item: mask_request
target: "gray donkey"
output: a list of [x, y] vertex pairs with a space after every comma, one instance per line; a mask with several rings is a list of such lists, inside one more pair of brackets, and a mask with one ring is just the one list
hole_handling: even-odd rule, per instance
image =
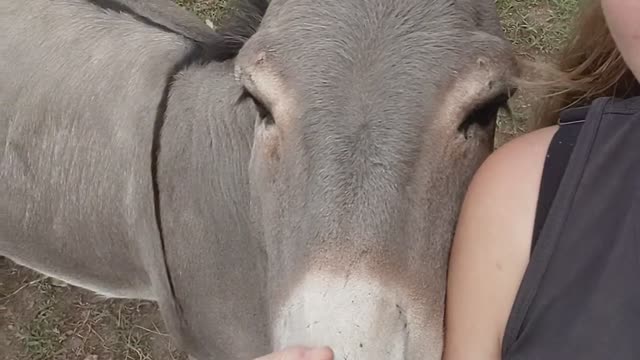
[[509, 43], [504, 39], [493, 0], [253, 0], [231, 7], [229, 20], [215, 31], [169, 0], [0, 0], [0, 182], [0, 255], [45, 274], [110, 297], [147, 299], [157, 301], [171, 335], [195, 359], [245, 360], [291, 345], [331, 345], [338, 360], [428, 360], [441, 358], [447, 258], [459, 206], [470, 177], [492, 149], [496, 115], [508, 100], [518, 68]]

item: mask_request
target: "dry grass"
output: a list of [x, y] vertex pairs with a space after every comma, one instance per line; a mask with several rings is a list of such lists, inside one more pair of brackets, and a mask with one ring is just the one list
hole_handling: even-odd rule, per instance
[[497, 0], [499, 11], [506, 34], [511, 40], [522, 55], [543, 54], [548, 55], [553, 54], [564, 41], [570, 25], [580, 0]]
[[185, 360], [186, 356], [177, 351], [166, 334], [155, 304], [145, 301], [103, 299], [87, 291], [59, 283], [16, 265], [5, 259], [0, 259], [0, 359], [7, 360], [152, 360]]
[[176, 0], [176, 3], [196, 13], [200, 17], [204, 20], [211, 20], [214, 24], [220, 21], [221, 17], [224, 13], [227, 8], [228, 0]]
[[[531, 60], [544, 61], [549, 59], [563, 44], [566, 39], [572, 19], [578, 8], [580, 0], [496, 0], [505, 33], [514, 45], [515, 50], [518, 56]], [[513, 117], [501, 117], [498, 124], [498, 146], [518, 135], [528, 131], [527, 126], [532, 115], [532, 101], [536, 95], [522, 89], [511, 102]]]
[[[71, 287], [60, 286], [0, 257], [0, 359], [13, 360], [148, 360], [164, 360], [187, 359], [184, 355], [176, 351], [165, 331], [155, 305], [148, 302], [113, 300], [102, 300], [83, 290]], [[549, 56], [560, 46], [566, 35], [567, 27], [579, 0], [497, 0], [506, 33], [513, 42], [521, 55], [539, 58]], [[527, 93], [520, 93], [513, 103], [515, 116], [513, 120], [501, 119], [500, 130], [505, 140], [524, 131], [523, 123], [528, 113]], [[226, 2], [217, 0], [177, 0], [178, 3], [194, 11], [201, 17], [216, 23], [225, 7]]]

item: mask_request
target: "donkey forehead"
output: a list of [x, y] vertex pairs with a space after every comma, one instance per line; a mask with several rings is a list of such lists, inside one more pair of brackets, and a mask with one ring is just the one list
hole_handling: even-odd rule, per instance
[[289, 31], [293, 36], [301, 30], [312, 30], [325, 36], [333, 34], [337, 37], [358, 36], [361, 30], [375, 33], [388, 32], [392, 29], [404, 32], [438, 31], [438, 29], [454, 27], [458, 30], [471, 29], [487, 32], [500, 37], [502, 32], [494, 0], [327, 0], [323, 1], [309, 0], [272, 0], [265, 15], [262, 27], [276, 29], [281, 33]]
[[[316, 81], [330, 75], [329, 83], [336, 84], [338, 78], [348, 82], [352, 76], [365, 76], [379, 74], [394, 74], [397, 79], [411, 78], [415, 83], [425, 81], [434, 82], [438, 80], [438, 75], [447, 75], [476, 61], [478, 56], [496, 56], [504, 45], [495, 6], [490, 0], [324, 0], [272, 0], [257, 33], [248, 41], [239, 58], [241, 66], [264, 61], [273, 72], [285, 77]], [[365, 74], [354, 74], [354, 70], [369, 72]], [[490, 37], [491, 41], [477, 41]]]
[[[453, 15], [462, 20], [470, 20], [473, 26], [495, 33], [499, 31], [495, 4], [493, 0], [327, 0], [323, 1], [307, 0], [271, 0], [265, 21], [270, 22], [289, 22], [296, 19], [307, 21], [316, 19], [320, 20], [339, 21], [346, 20], [355, 21], [362, 18], [375, 19], [389, 19], [401, 22], [421, 21], [433, 16]], [[451, 18], [440, 18], [430, 23], [436, 26], [440, 23], [451, 21]]]

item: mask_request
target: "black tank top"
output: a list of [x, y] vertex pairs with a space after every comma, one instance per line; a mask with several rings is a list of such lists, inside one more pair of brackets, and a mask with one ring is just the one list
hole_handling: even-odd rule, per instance
[[544, 167], [535, 222], [531, 258], [518, 292], [506, 327], [502, 347], [503, 360], [640, 360], [640, 98], [622, 100], [602, 97], [588, 107], [570, 109], [561, 114], [560, 126], [550, 145]]

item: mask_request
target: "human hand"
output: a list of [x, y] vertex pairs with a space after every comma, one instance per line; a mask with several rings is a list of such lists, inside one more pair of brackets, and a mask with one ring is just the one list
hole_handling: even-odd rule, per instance
[[294, 348], [289, 348], [282, 351], [273, 353], [256, 359], [254, 360], [333, 360], [333, 352], [330, 348], [326, 347], [317, 348], [299, 347], [292, 347]]

